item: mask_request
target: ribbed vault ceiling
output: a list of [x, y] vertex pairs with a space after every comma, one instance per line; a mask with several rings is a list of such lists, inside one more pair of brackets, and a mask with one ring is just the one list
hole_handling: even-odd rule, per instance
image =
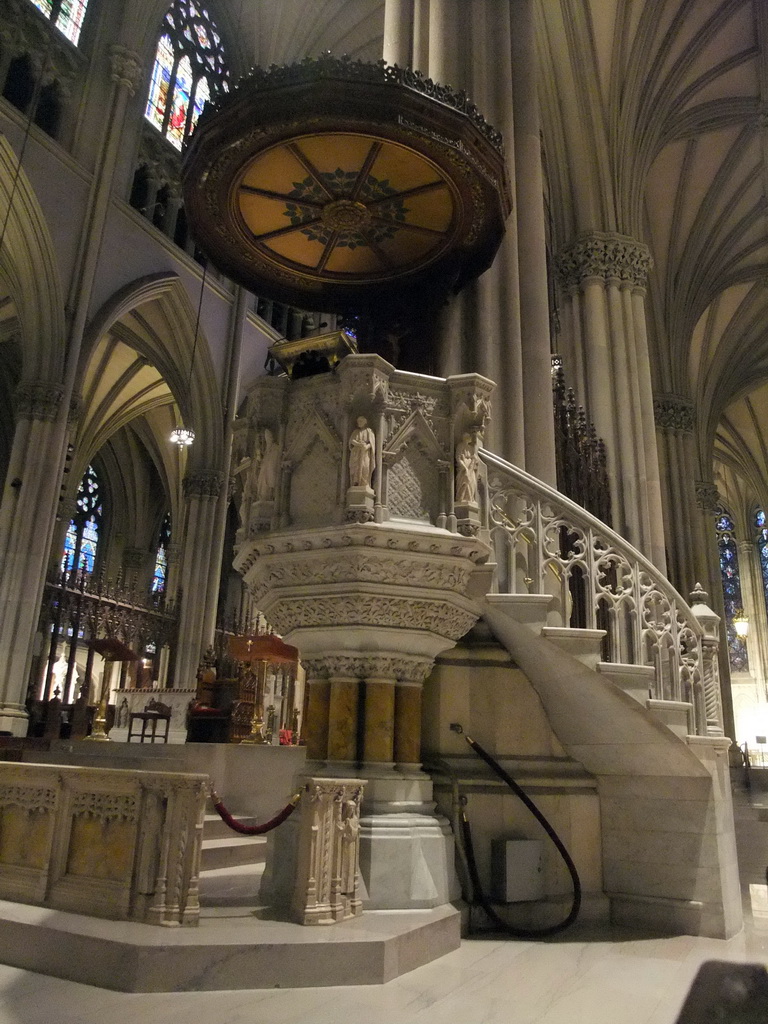
[[541, 90], [545, 144], [550, 168], [565, 161], [570, 171], [566, 179], [555, 171], [549, 184], [558, 245], [590, 230], [614, 230], [642, 240], [650, 245], [655, 263], [649, 283], [648, 314], [656, 390], [695, 400], [702, 468], [711, 460], [714, 435], [723, 418], [716, 451], [741, 464], [744, 475], [768, 488], [768, 464], [761, 427], [768, 413], [764, 383], [768, 380], [768, 180], [768, 4], [763, 0], [556, 0], [539, 0], [539, 32], [543, 62]]

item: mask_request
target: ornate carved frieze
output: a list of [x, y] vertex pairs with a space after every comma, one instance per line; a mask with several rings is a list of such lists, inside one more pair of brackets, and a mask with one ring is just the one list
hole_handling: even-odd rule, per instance
[[56, 789], [51, 787], [18, 784], [4, 786], [0, 791], [0, 806], [17, 806], [29, 813], [45, 813], [54, 809], [56, 801]]
[[318, 678], [384, 679], [400, 682], [422, 683], [432, 668], [433, 659], [413, 657], [363, 654], [356, 656], [331, 654], [302, 660], [309, 679]]
[[75, 793], [72, 800], [72, 814], [77, 815], [87, 815], [105, 823], [111, 821], [124, 821], [133, 822], [137, 820], [138, 808], [138, 802], [136, 794], [116, 794], [86, 791]]
[[556, 259], [556, 268], [562, 283], [567, 289], [579, 286], [585, 279], [598, 278], [604, 281], [615, 280], [628, 283], [635, 287], [645, 287], [648, 275], [653, 263], [648, 247], [627, 236], [597, 232], [580, 237], [562, 250]]
[[720, 506], [722, 500], [716, 485], [708, 481], [695, 481], [695, 498], [697, 506], [700, 510], [707, 514], [714, 515], [718, 514]]
[[688, 433], [693, 432], [695, 427], [695, 408], [693, 402], [676, 395], [666, 394], [654, 397], [654, 416], [657, 427], [668, 430], [677, 430]]
[[361, 594], [356, 592], [329, 596], [315, 595], [304, 598], [274, 596], [267, 606], [269, 617], [281, 634], [304, 628], [365, 626], [408, 630], [413, 629], [424, 630], [454, 641], [465, 634], [477, 620], [478, 612], [457, 606], [437, 597], [433, 599], [389, 596], [384, 594]]
[[52, 422], [56, 417], [63, 397], [63, 385], [40, 381], [21, 381], [16, 389], [14, 397], [16, 415], [18, 419], [38, 419]]
[[222, 475], [217, 472], [201, 472], [197, 473], [189, 474], [184, 478], [184, 493], [187, 498], [210, 497], [218, 497], [222, 484]]
[[265, 594], [277, 586], [301, 586], [358, 581], [368, 583], [394, 583], [401, 585], [447, 590], [454, 593], [462, 593], [466, 588], [473, 564], [409, 557], [390, 557], [380, 554], [374, 558], [371, 552], [350, 553], [340, 558], [338, 550], [320, 557], [283, 560], [278, 564], [271, 563], [251, 592], [258, 603]]
[[[465, 560], [469, 566], [483, 562], [487, 558], [488, 550], [483, 542], [443, 533], [412, 534], [406, 531], [384, 530], [377, 527], [366, 528], [357, 524], [350, 524], [347, 528], [310, 531], [304, 531], [300, 534], [276, 534], [256, 539], [238, 556], [236, 567], [245, 576], [260, 560], [271, 563], [261, 571], [293, 572], [293, 563], [281, 558], [279, 562], [273, 557], [291, 553], [334, 552], [327, 560], [333, 568], [341, 565], [340, 551], [360, 552], [370, 566], [365, 569], [376, 579], [373, 553], [377, 551], [377, 560], [386, 552], [396, 562], [404, 555], [434, 555], [448, 563], [452, 560]], [[296, 560], [298, 573], [311, 573], [313, 577], [306, 582], [321, 582], [309, 559]], [[459, 580], [450, 569], [444, 577], [445, 583], [440, 585], [450, 586], [448, 580]], [[426, 575], [421, 575], [418, 585], [426, 585]], [[346, 574], [348, 570], [340, 567], [339, 572]], [[280, 579], [273, 579], [273, 585], [279, 583]], [[401, 583], [408, 581], [400, 576]], [[424, 573], [433, 571], [425, 568]]]
[[109, 56], [112, 80], [120, 86], [126, 87], [132, 96], [143, 78], [143, 70], [140, 58], [137, 54], [119, 45], [110, 47]]

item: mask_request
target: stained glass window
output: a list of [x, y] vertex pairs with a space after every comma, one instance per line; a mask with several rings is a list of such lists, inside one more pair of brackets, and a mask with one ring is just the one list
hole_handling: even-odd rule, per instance
[[195, 5], [191, 0], [175, 0], [164, 19], [151, 79], [145, 117], [179, 150], [193, 130], [207, 100], [221, 91], [228, 91], [228, 71], [225, 65], [222, 44], [214, 22], [204, 7]]
[[88, 0], [32, 0], [33, 4], [48, 18], [53, 21], [57, 28], [74, 44], [78, 44], [83, 22], [85, 16]]
[[756, 538], [757, 548], [767, 612], [768, 612], [768, 522], [765, 511], [761, 508], [755, 509], [755, 516], [754, 520], [756, 529]]
[[745, 640], [737, 635], [734, 625], [734, 618], [743, 608], [738, 560], [737, 544], [734, 535], [734, 524], [728, 512], [722, 512], [716, 522], [726, 624], [726, 631], [731, 669], [735, 671], [748, 671], [747, 650]]
[[67, 573], [82, 570], [90, 574], [94, 572], [102, 515], [102, 502], [99, 480], [93, 466], [89, 466], [84, 475], [79, 487], [76, 500], [76, 509], [67, 531], [61, 565], [62, 571]]
[[161, 528], [151, 589], [153, 593], [159, 594], [165, 591], [167, 576], [168, 558], [167, 554], [170, 541], [171, 524], [170, 523], [170, 515], [166, 514]]

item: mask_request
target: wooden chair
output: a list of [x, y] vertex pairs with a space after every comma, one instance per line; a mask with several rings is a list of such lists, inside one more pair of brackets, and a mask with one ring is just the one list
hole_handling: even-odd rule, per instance
[[[149, 730], [149, 742], [154, 743], [158, 739], [164, 743], [168, 742], [170, 723], [172, 710], [170, 706], [152, 698], [148, 702], [143, 711], [130, 713], [129, 720], [129, 730], [127, 741], [130, 742], [135, 734], [141, 743], [145, 742]], [[157, 728], [159, 723], [164, 726], [164, 731], [157, 733]], [[142, 725], [139, 733], [138, 728], [139, 721]], [[138, 730], [134, 733], [134, 724]]]

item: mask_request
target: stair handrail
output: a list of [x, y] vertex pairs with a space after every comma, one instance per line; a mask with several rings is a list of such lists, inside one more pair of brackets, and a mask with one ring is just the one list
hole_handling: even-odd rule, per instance
[[605, 629], [602, 661], [653, 667], [649, 698], [690, 703], [689, 732], [701, 736], [723, 736], [723, 725], [717, 652], [719, 644], [717, 617], [708, 608], [702, 622], [661, 571], [628, 541], [562, 493], [483, 448], [479, 453], [484, 467], [479, 486], [482, 520], [495, 552], [494, 593], [550, 595], [548, 623], [565, 626], [577, 624], [590, 629]]

